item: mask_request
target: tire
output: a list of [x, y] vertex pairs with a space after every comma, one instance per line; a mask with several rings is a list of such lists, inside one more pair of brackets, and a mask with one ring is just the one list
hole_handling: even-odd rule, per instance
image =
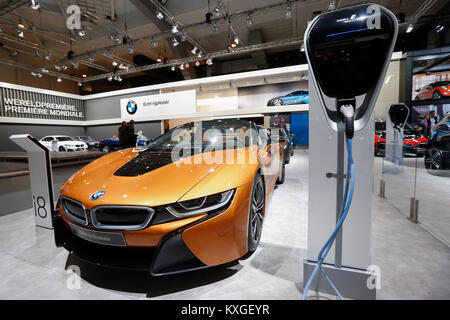
[[64, 147], [62, 146], [61, 145], [58, 149], [59, 152], [65, 152], [66, 151]]
[[442, 97], [439, 91], [435, 90], [437, 91], [434, 91], [432, 95], [432, 99], [441, 99]]
[[110, 150], [108, 146], [104, 146], [102, 150], [103, 152], [108, 153], [109, 153]]
[[264, 182], [262, 178], [258, 172], [254, 178], [250, 202], [249, 218], [248, 223], [248, 252], [253, 253], [257, 248], [259, 244], [261, 235], [263, 222], [264, 218], [265, 204], [265, 193]]
[[275, 99], [273, 104], [275, 105], [273, 106], [282, 106], [283, 104], [282, 100], [280, 99]]
[[425, 162], [425, 167], [428, 171], [430, 173], [436, 173], [443, 169], [443, 162], [442, 151], [437, 148], [437, 147], [433, 147], [425, 153], [424, 164]]
[[278, 184], [283, 184], [285, 180], [285, 164], [283, 163], [281, 170], [276, 182]]

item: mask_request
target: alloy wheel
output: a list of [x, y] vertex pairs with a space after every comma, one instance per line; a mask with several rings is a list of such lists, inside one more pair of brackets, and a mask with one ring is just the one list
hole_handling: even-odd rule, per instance
[[263, 219], [264, 217], [264, 209], [265, 199], [263, 183], [262, 179], [257, 179], [255, 187], [252, 198], [250, 224], [252, 241], [256, 244], [258, 243], [261, 235]]

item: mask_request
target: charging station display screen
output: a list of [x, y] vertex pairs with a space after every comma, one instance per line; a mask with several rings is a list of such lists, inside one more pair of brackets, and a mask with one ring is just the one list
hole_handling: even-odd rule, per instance
[[317, 80], [325, 95], [332, 98], [341, 98], [352, 97], [365, 94], [375, 87], [386, 60], [386, 55], [391, 45], [395, 27], [391, 17], [381, 10], [371, 12], [372, 8], [368, 6], [360, 6], [357, 10], [353, 8], [343, 9], [333, 14], [325, 14], [317, 19], [310, 30], [308, 48], [311, 64], [315, 74], [321, 74], [321, 78]]

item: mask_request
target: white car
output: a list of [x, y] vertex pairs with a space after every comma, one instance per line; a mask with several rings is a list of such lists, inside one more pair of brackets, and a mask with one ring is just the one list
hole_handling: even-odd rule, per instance
[[[84, 142], [74, 140], [71, 136], [57, 135], [49, 136], [43, 137], [40, 141], [41, 144], [45, 146], [48, 150], [53, 151], [57, 151], [61, 152], [68, 151], [85, 151], [88, 149], [88, 145]], [[56, 140], [56, 150], [53, 149], [53, 144]]]

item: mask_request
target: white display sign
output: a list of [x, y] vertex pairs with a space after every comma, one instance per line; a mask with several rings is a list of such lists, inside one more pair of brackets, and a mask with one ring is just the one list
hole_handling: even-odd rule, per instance
[[32, 204], [36, 225], [47, 228], [53, 228], [53, 213], [54, 209], [53, 181], [49, 151], [41, 144], [29, 134], [11, 135], [10, 139], [22, 148], [27, 151], [30, 175], [30, 181], [32, 197]]
[[166, 115], [175, 114], [181, 114], [196, 113], [196, 90], [187, 90], [178, 92], [152, 95], [122, 99], [120, 100], [121, 112], [121, 119], [128, 119], [151, 118], [156, 116], [163, 117]]

